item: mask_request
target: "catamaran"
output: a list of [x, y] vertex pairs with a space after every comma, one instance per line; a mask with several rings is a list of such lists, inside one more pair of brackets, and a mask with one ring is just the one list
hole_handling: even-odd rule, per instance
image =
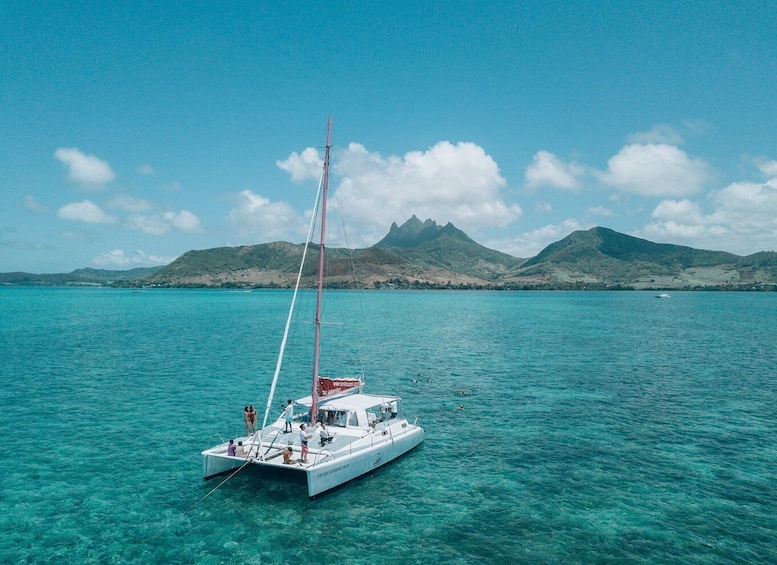
[[[401, 398], [397, 396], [368, 394], [363, 392], [365, 384], [361, 377], [332, 378], [319, 375], [319, 367], [324, 279], [327, 205], [331, 140], [331, 116], [328, 121], [322, 174], [289, 312], [261, 427], [255, 432], [203, 451], [203, 479], [235, 471], [250, 465], [279, 470], [284, 474], [298, 473], [306, 476], [308, 496], [313, 497], [381, 467], [418, 446], [424, 439], [424, 431], [416, 422], [410, 423], [403, 415]], [[293, 401], [290, 409], [268, 424], [275, 389], [281, 372], [283, 357], [305, 261], [316, 221], [320, 215], [320, 227], [312, 382], [311, 395]], [[235, 444], [241, 444], [242, 449], [235, 449]]]

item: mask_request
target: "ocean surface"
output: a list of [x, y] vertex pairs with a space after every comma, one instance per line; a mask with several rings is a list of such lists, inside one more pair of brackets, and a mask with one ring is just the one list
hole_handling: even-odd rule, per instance
[[[425, 427], [426, 441], [411, 453], [374, 473], [310, 501], [299, 483], [271, 481], [249, 469], [226, 482], [201, 480], [201, 450], [243, 432], [242, 407], [252, 403], [263, 414], [291, 297], [290, 291], [119, 290], [91, 288], [0, 288], [0, 563], [298, 563], [302, 564], [497, 563], [777, 563], [777, 293], [674, 292], [667, 300], [648, 292], [483, 292], [337, 291], [327, 294], [322, 375], [367, 374], [367, 392], [401, 394], [405, 416]], [[294, 324], [272, 415], [276, 417], [282, 399], [309, 395], [311, 323]], [[310, 309], [312, 292], [301, 293], [300, 312]]]

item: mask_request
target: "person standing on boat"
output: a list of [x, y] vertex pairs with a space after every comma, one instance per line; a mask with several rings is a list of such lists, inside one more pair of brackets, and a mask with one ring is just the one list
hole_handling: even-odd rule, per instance
[[253, 405], [252, 404], [249, 408], [249, 415], [250, 419], [251, 433], [255, 433], [257, 429], [256, 427], [257, 417], [257, 412]]
[[394, 420], [397, 416], [398, 410], [397, 401], [393, 399], [390, 403], [390, 418]]
[[300, 425], [300, 432], [299, 432], [302, 456], [301, 457], [302, 463], [307, 462], [307, 455], [309, 451], [308, 444], [308, 440], [313, 436], [307, 432], [305, 424], [304, 423]]
[[293, 405], [291, 400], [289, 400], [284, 411], [285, 427], [285, 432], [292, 432], [293, 430], [292, 426], [293, 418]]
[[251, 423], [251, 419], [250, 415], [249, 408], [250, 407], [246, 406], [244, 408], [244, 417], [246, 429], [246, 434], [244, 435], [248, 436], [249, 434], [250, 427]]

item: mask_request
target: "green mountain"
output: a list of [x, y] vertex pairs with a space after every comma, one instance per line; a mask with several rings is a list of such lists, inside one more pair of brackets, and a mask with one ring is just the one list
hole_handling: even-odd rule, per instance
[[75, 270], [70, 273], [52, 274], [37, 274], [22, 272], [0, 273], [0, 284], [22, 286], [63, 286], [86, 285], [106, 285], [129, 284], [149, 276], [161, 269], [162, 266], [145, 268], [136, 268], [122, 271], [116, 270], [102, 270], [87, 268]]
[[[355, 286], [416, 285], [431, 287], [454, 285], [469, 285], [473, 286], [494, 285], [511, 269], [520, 265], [521, 259], [484, 247], [450, 224], [439, 226], [431, 219], [422, 223], [414, 216], [401, 226], [393, 224], [387, 236], [371, 248], [352, 250], [333, 248], [327, 250], [327, 282], [329, 286], [351, 287]], [[304, 247], [284, 242], [275, 242], [251, 246], [228, 247], [186, 253], [143, 282], [160, 286], [251, 287], [291, 287], [296, 278]], [[314, 245], [310, 248], [302, 283], [309, 288], [315, 284], [318, 247]], [[358, 279], [354, 275], [354, 265]]]
[[744, 257], [725, 252], [701, 250], [672, 244], [660, 244], [619, 233], [603, 227], [596, 227], [586, 231], [578, 231], [551, 245], [510, 273], [513, 279], [555, 285], [561, 284], [593, 287], [656, 288], [662, 289], [711, 287], [718, 288], [736, 287], [743, 288], [777, 284], [777, 253], [763, 252]]
[[[327, 285], [331, 287], [546, 289], [710, 289], [777, 290], [777, 252], [761, 252], [744, 257], [725, 252], [700, 250], [678, 245], [655, 243], [600, 227], [575, 232], [548, 247], [531, 259], [523, 260], [482, 246], [451, 224], [441, 225], [430, 219], [423, 222], [414, 216], [400, 226], [393, 224], [385, 237], [369, 249], [328, 248]], [[38, 275], [27, 273], [0, 273], [0, 284], [31, 285], [107, 284], [118, 286], [199, 287], [214, 288], [290, 288], [296, 280], [304, 246], [284, 241], [257, 245], [189, 251], [165, 267], [124, 271], [78, 270], [68, 274]], [[302, 280], [303, 286], [314, 287], [319, 247], [310, 245]]]

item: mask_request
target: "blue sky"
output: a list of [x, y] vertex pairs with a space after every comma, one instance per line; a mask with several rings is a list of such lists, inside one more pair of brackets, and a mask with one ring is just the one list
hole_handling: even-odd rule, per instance
[[333, 116], [333, 185], [351, 246], [369, 246], [412, 216], [453, 223], [482, 244], [524, 258], [574, 231], [600, 225], [650, 240], [746, 254], [777, 248], [777, 7], [772, 2], [416, 2], [179, 2], [46, 3], [2, 2], [0, 16], [0, 271], [64, 272], [83, 267], [122, 269], [167, 263], [188, 250], [280, 240], [302, 242], [317, 183], [327, 115]]

